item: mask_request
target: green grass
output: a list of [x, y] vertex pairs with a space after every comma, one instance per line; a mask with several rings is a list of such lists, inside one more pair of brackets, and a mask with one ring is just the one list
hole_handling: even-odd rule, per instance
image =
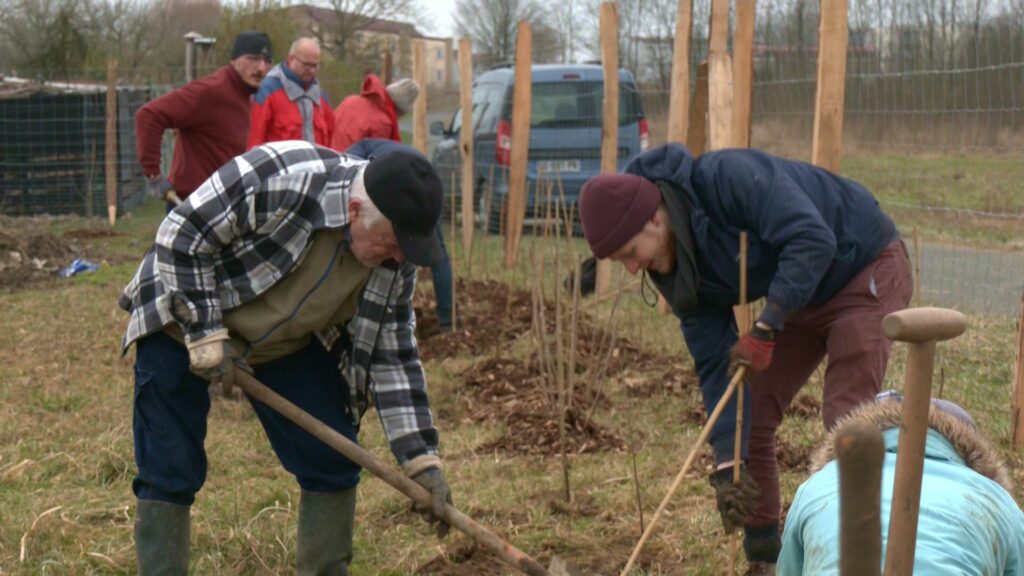
[[[61, 286], [0, 295], [0, 349], [5, 351], [0, 367], [0, 574], [134, 574], [132, 527], [135, 501], [129, 486], [135, 470], [132, 449], [132, 352], [123, 358], [118, 347], [128, 316], [116, 307], [116, 296], [134, 271], [134, 263], [112, 265]], [[471, 423], [461, 398], [462, 375], [477, 359], [460, 357], [426, 362], [432, 399], [442, 437], [442, 449], [457, 506], [543, 561], [558, 553], [602, 574], [618, 573], [639, 535], [630, 454], [623, 452], [571, 457], [573, 493], [596, 508], [594, 515], [571, 515], [552, 511], [550, 495], [561, 489], [559, 460], [483, 453], [478, 448], [504, 431], [503, 422]], [[192, 561], [195, 574], [274, 574], [294, 572], [298, 487], [278, 462], [248, 405], [217, 401], [210, 412], [208, 441], [209, 477], [193, 508]], [[935, 373], [944, 375], [944, 396], [965, 405], [1006, 455], [1015, 319], [1007, 317], [973, 317], [968, 334], [940, 345]], [[650, 518], [699, 432], [682, 417], [699, 403], [695, 388], [677, 396], [628, 397], [620, 381], [594, 383], [612, 398], [612, 408], [596, 412], [596, 420], [624, 436], [640, 438], [637, 459], [646, 521]], [[682, 486], [642, 556], [650, 574], [721, 574], [728, 550], [701, 463]], [[399, 494], [364, 473], [357, 514], [355, 574], [406, 575], [442, 550]], [[643, 350], [686, 358], [676, 319], [646, 307], [635, 289], [624, 296], [609, 324]], [[504, 269], [500, 238], [479, 236], [470, 266], [458, 245], [454, 246], [456, 273], [507, 281], [526, 288], [540, 272], [529, 256], [547, 254], [551, 242], [525, 234], [518, 268]], [[116, 256], [137, 258], [150, 243], [163, 210], [154, 203], [117, 223], [118, 236], [93, 240]], [[781, 430], [782, 443], [810, 448], [822, 438], [818, 419], [788, 418]], [[387, 460], [391, 458], [375, 414], [366, 415], [360, 443]], [[905, 348], [896, 346], [887, 384], [899, 389], [905, 362]], [[785, 472], [783, 502], [788, 502], [803, 476]], [[608, 323], [612, 300], [590, 307], [598, 324]], [[97, 224], [69, 218], [53, 225], [62, 231]], [[1019, 457], [1011, 458], [1019, 487], [1023, 480]], [[820, 397], [820, 378], [816, 376], [807, 389]], [[556, 282], [550, 263], [542, 277]], [[586, 253], [579, 239], [574, 244], [580, 257]], [[507, 353], [524, 353], [524, 342]]]

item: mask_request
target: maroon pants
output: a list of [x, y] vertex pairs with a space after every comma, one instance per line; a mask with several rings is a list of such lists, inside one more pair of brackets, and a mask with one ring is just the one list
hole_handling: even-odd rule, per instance
[[808, 307], [788, 317], [783, 330], [778, 333], [771, 364], [750, 387], [753, 398], [748, 470], [761, 489], [760, 503], [747, 521], [747, 527], [764, 526], [778, 521], [780, 512], [779, 476], [776, 455], [776, 432], [786, 409], [827, 354], [828, 364], [825, 372], [822, 416], [826, 429], [831, 429], [837, 420], [861, 403], [871, 400], [881, 389], [892, 344], [882, 333], [881, 323], [884, 315], [906, 308], [912, 295], [913, 285], [907, 250], [901, 241], [895, 241], [833, 297], [823, 304]]

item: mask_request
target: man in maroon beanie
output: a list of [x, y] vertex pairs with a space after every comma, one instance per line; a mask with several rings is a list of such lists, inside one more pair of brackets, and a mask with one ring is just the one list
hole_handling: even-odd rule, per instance
[[[669, 144], [643, 153], [628, 164], [624, 174], [605, 174], [591, 179], [580, 192], [579, 209], [585, 236], [595, 256], [621, 262], [631, 273], [646, 272], [681, 322], [684, 339], [695, 364], [706, 409], [710, 413], [724, 393], [731, 373], [740, 365], [746, 366], [752, 401], [745, 404], [741, 462], [734, 462], [735, 398], [727, 406], [708, 437], [718, 465], [710, 480], [726, 532], [745, 527], [744, 548], [753, 574], [773, 574], [780, 547], [779, 526], [780, 499], [774, 435], [789, 404], [827, 354], [828, 362], [824, 383], [823, 418], [826, 429], [860, 403], [871, 400], [881, 388], [891, 345], [881, 332], [881, 320], [886, 314], [907, 307], [913, 289], [907, 253], [893, 222], [880, 208], [876, 199], [863, 186], [808, 164], [783, 159], [755, 150], [722, 150], [694, 158], [682, 144]], [[748, 232], [748, 300], [765, 299], [765, 306], [750, 332], [739, 338], [732, 307], [739, 303], [739, 232]], [[732, 483], [733, 467], [741, 465], [741, 482]]]
[[[272, 60], [271, 42], [266, 33], [248, 30], [237, 35], [233, 44], [230, 63], [211, 74], [151, 101], [136, 112], [137, 154], [148, 182], [148, 192], [156, 198], [167, 199], [170, 191], [183, 200], [224, 163], [245, 151], [249, 133], [250, 101], [270, 67]], [[169, 178], [161, 172], [161, 144], [164, 131], [177, 130], [174, 153]], [[168, 209], [175, 207], [168, 201]]]

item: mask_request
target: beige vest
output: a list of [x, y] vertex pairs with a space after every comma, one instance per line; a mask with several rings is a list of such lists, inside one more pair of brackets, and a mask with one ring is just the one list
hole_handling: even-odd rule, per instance
[[253, 365], [277, 359], [298, 351], [309, 343], [313, 333], [333, 326], [347, 323], [356, 313], [361, 292], [372, 270], [362, 265], [349, 250], [343, 230], [321, 230], [314, 234], [305, 255], [291, 272], [267, 291], [255, 299], [224, 313], [223, 323], [229, 330], [237, 348], [239, 337], [252, 347], [246, 359]]

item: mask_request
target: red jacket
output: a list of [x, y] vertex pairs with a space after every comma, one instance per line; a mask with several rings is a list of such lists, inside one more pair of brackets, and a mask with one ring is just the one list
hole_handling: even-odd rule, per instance
[[365, 78], [360, 95], [353, 95], [345, 98], [335, 112], [334, 134], [330, 146], [336, 150], [343, 151], [359, 140], [366, 138], [389, 139], [401, 143], [395, 107], [382, 82], [376, 75], [370, 74]]
[[[334, 125], [334, 118], [332, 110], [316, 79], [307, 87], [297, 75], [282, 63], [271, 70], [261, 83], [252, 106], [250, 131], [247, 145], [247, 149], [269, 142], [285, 140], [302, 140], [324, 146], [330, 146]], [[306, 106], [308, 111], [305, 123], [299, 106]]]
[[175, 129], [177, 133], [171, 169], [168, 178], [175, 187], [178, 196], [184, 199], [227, 161], [244, 152], [249, 132], [250, 99], [253, 91], [229, 64], [202, 78], [147, 103], [136, 114], [137, 156], [146, 176], [161, 174], [161, 142], [165, 130]]

